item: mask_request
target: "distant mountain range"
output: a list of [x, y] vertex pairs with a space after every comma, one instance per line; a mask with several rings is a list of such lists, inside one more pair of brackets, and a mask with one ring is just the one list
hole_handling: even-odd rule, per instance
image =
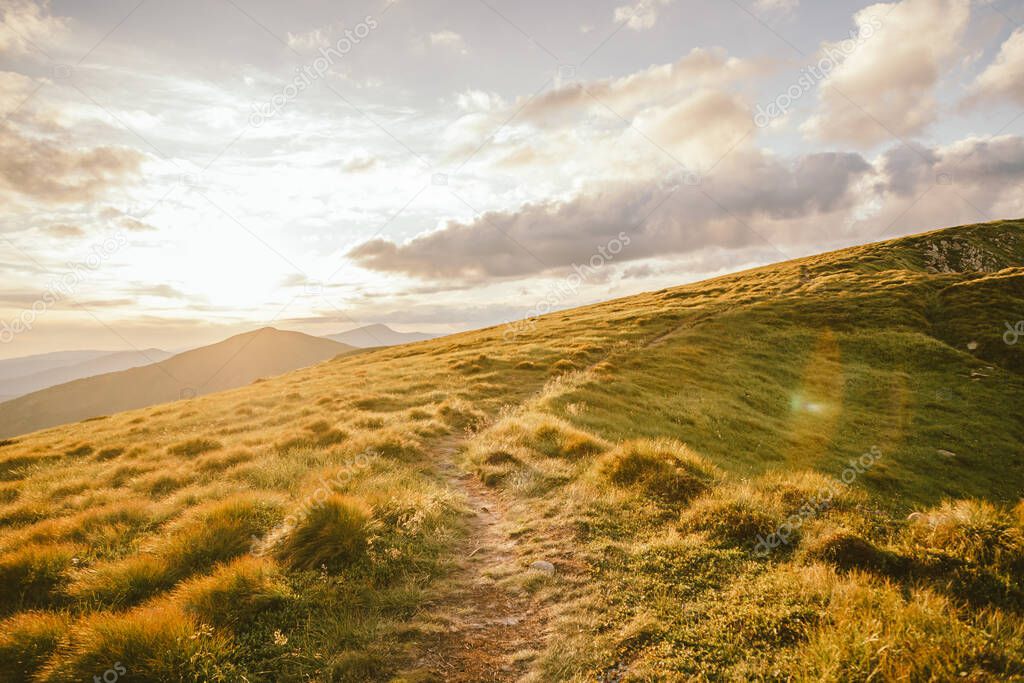
[[[259, 378], [277, 375], [357, 350], [355, 346], [300, 333], [264, 328], [256, 331], [235, 336], [221, 342], [182, 353], [151, 364], [76, 380], [30, 393], [0, 404], [0, 438], [12, 436], [84, 419], [244, 386]], [[72, 352], [70, 357], [79, 364], [63, 367], [69, 372], [82, 363], [81, 357]], [[86, 356], [85, 363], [103, 360]]]
[[437, 335], [416, 332], [404, 333], [398, 332], [382, 324], [373, 324], [336, 334], [327, 336], [326, 338], [358, 348], [367, 348], [391, 346], [437, 338]]
[[68, 382], [107, 373], [120, 371], [163, 361], [174, 354], [155, 348], [145, 350], [120, 352], [98, 351], [62, 352], [0, 362], [0, 401], [7, 401], [23, 395]]
[[0, 360], [0, 381], [44, 371], [59, 367], [63, 367], [90, 360], [115, 353], [109, 350], [74, 350], [39, 354], [9, 359]]

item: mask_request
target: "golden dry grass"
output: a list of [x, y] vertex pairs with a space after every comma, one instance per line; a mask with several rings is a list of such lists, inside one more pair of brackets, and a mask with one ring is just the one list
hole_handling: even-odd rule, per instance
[[[654, 680], [782, 678], [801, 680], [988, 680], [1024, 675], [1022, 509], [1024, 424], [1018, 350], [966, 343], [987, 333], [999, 334], [1006, 301], [1024, 304], [1024, 272], [1009, 263], [1001, 273], [929, 273], [920, 255], [928, 236], [849, 250], [542, 317], [511, 336], [496, 328], [341, 358], [234, 390], [21, 436], [0, 445], [0, 675], [16, 681], [90, 680], [120, 661], [134, 680], [426, 680], [415, 664], [434, 634], [412, 624], [431, 591], [441, 590], [467, 534], [466, 497], [453, 485], [464, 471], [479, 477], [494, 493], [515, 551], [488, 579], [528, 603], [552, 633], [513, 659], [531, 680]], [[1019, 223], [962, 228], [957, 235], [1018, 259], [1024, 256]], [[853, 460], [878, 452], [849, 484], [843, 476]], [[1001, 293], [991, 309], [974, 296], [982, 284]], [[784, 540], [766, 551], [758, 541], [788, 525]], [[555, 575], [527, 569], [538, 558], [554, 562]], [[461, 450], [456, 463], [440, 456], [453, 443]], [[975, 283], [950, 300], [949, 286]]]

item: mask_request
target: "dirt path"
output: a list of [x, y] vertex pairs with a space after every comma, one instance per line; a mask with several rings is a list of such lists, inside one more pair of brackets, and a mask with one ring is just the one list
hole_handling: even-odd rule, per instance
[[434, 626], [435, 634], [424, 639], [417, 662], [418, 670], [432, 674], [440, 680], [453, 682], [514, 681], [526, 673], [530, 653], [539, 648], [544, 626], [540, 611], [533, 608], [528, 594], [504, 588], [498, 581], [511, 575], [528, 571], [512, 537], [504, 506], [496, 494], [481, 483], [477, 477], [459, 467], [457, 457], [461, 439], [451, 436], [439, 444], [436, 450], [440, 471], [453, 489], [463, 494], [471, 510], [467, 539], [457, 552], [457, 567], [440, 587], [439, 597], [424, 607], [424, 617]]

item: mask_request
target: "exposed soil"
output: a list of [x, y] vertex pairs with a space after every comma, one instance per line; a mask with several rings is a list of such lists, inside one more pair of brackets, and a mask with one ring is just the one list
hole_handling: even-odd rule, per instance
[[545, 627], [543, 613], [533, 605], [529, 595], [499, 586], [499, 580], [517, 572], [529, 571], [510, 532], [511, 526], [500, 498], [480, 482], [477, 477], [460, 469], [456, 462], [460, 440], [451, 438], [442, 442], [437, 448], [440, 470], [453, 489], [463, 493], [471, 510], [467, 537], [459, 552], [456, 568], [442, 586], [439, 597], [424, 607], [425, 617], [440, 628], [422, 640], [417, 666], [420, 672], [428, 672], [439, 680], [456, 682], [515, 681], [526, 673], [530, 653], [540, 649]]

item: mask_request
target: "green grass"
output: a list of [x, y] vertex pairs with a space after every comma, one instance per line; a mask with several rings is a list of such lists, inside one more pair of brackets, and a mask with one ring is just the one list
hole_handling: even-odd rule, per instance
[[[533, 681], [734, 679], [851, 680], [997, 680], [1024, 676], [1024, 411], [1024, 344], [1004, 344], [1005, 322], [1024, 319], [1024, 227], [1017, 221], [959, 228], [827, 254], [545, 316], [509, 335], [499, 327], [338, 359], [236, 390], [17, 437], [0, 450], [0, 679], [37, 681], [89, 680], [121, 661], [132, 680], [401, 680], [436, 634], [417, 624], [453, 566], [467, 536], [466, 502], [438, 464], [441, 446], [461, 441], [460, 464], [496, 493], [516, 544], [509, 570], [488, 579], [529, 599], [544, 622], [532, 651], [519, 653]], [[550, 558], [559, 569], [553, 577], [525, 571], [536, 558]]]
[[369, 511], [357, 501], [348, 500], [337, 494], [321, 500], [313, 500], [310, 509], [304, 512], [294, 523], [276, 551], [277, 556], [284, 565], [293, 569], [306, 570], [322, 568], [336, 570], [361, 562], [367, 555], [367, 529], [370, 519]]

